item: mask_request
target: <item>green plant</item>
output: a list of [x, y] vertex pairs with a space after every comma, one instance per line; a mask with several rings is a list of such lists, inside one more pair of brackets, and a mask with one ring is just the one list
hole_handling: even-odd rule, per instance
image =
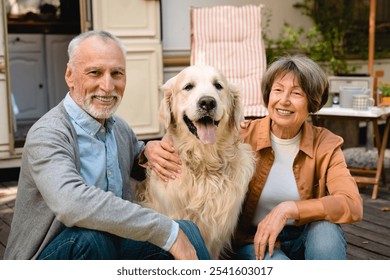
[[387, 83], [382, 81], [380, 82], [379, 83], [378, 88], [380, 92], [381, 92], [383, 97], [390, 97], [390, 83]]
[[[349, 55], [348, 51], [351, 50], [351, 45], [355, 48], [353, 52], [366, 53], [365, 49], [357, 49], [361, 44], [352, 43], [350, 38], [359, 38], [360, 35], [350, 36], [350, 33], [353, 28], [355, 23], [356, 13], [366, 13], [368, 10], [368, 6], [359, 9], [355, 9], [356, 5], [355, 1], [351, 0], [303, 0], [305, 1], [294, 4], [294, 8], [300, 9], [303, 15], [310, 17], [313, 22], [313, 27], [307, 30], [301, 27], [295, 29], [288, 23], [284, 22], [284, 27], [277, 39], [271, 39], [265, 31], [264, 36], [266, 47], [267, 62], [271, 62], [279, 56], [289, 54], [302, 53], [307, 55], [321, 64], [325, 71], [329, 74], [352, 73], [358, 68], [348, 64]], [[265, 13], [266, 22], [264, 30], [268, 30], [271, 16], [271, 11]]]

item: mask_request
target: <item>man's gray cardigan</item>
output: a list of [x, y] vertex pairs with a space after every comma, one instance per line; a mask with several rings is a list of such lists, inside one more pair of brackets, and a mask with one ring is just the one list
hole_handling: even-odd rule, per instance
[[94, 186], [87, 186], [80, 175], [80, 164], [78, 144], [75, 131], [62, 102], [36, 122], [29, 132], [24, 146], [14, 214], [5, 254], [4, 259], [35, 259], [46, 245], [59, 233], [64, 226], [70, 227], [74, 226], [108, 232], [126, 238], [150, 242], [160, 247], [164, 246], [170, 234], [172, 226], [172, 220], [151, 210], [143, 208], [131, 202], [131, 189], [130, 174], [134, 164], [144, 147], [144, 143], [137, 140], [135, 135], [125, 121], [116, 116], [114, 128], [118, 150], [119, 164], [123, 181], [123, 199], [116, 197], [113, 193], [104, 191]]

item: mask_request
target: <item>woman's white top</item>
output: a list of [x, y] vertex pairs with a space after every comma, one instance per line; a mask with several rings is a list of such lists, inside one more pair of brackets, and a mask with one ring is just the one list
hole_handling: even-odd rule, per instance
[[[253, 225], [257, 226], [268, 213], [276, 206], [280, 203], [286, 201], [300, 200], [300, 197], [293, 171], [293, 166], [294, 160], [299, 150], [299, 146], [301, 138], [301, 130], [296, 136], [290, 139], [280, 139], [271, 133], [271, 141], [275, 156], [275, 159], [260, 197], [254, 217], [253, 221]], [[293, 224], [293, 220], [289, 220], [287, 224]]]

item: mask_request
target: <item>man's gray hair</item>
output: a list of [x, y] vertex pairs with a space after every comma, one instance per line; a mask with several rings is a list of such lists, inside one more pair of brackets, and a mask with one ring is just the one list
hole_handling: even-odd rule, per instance
[[77, 52], [77, 50], [81, 43], [86, 39], [93, 36], [96, 36], [106, 41], [107, 40], [112, 40], [117, 43], [117, 45], [121, 48], [124, 58], [126, 55], [126, 50], [124, 45], [122, 41], [117, 37], [111, 33], [107, 32], [108, 31], [96, 30], [92, 30], [80, 34], [72, 39], [68, 46], [68, 52], [69, 62], [73, 62], [72, 61], [74, 57]]

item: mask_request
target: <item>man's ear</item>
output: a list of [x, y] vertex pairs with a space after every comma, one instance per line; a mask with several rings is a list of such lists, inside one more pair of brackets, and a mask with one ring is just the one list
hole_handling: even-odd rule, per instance
[[65, 80], [70, 90], [73, 86], [73, 79], [71, 66], [69, 64], [68, 62], [65, 74]]

